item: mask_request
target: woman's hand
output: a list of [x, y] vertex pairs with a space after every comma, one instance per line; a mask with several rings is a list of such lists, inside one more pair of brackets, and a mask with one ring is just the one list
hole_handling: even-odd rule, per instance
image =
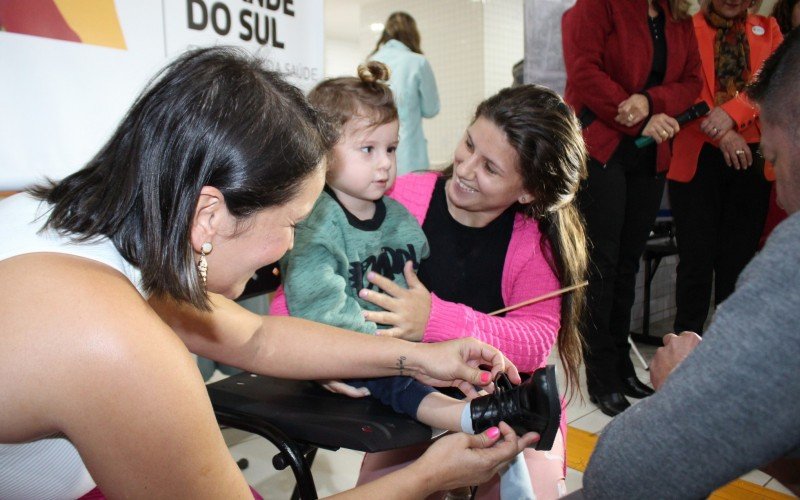
[[716, 107], [709, 112], [709, 113], [701, 122], [700, 127], [703, 132], [711, 138], [716, 140], [724, 136], [727, 132], [733, 128], [735, 124], [733, 119], [721, 107]]
[[642, 136], [650, 136], [655, 142], [659, 144], [672, 138], [680, 130], [680, 126], [676, 119], [663, 113], [659, 113], [650, 118], [642, 132]]
[[635, 126], [649, 115], [649, 103], [646, 96], [642, 94], [633, 94], [627, 99], [621, 102], [618, 107], [618, 114], [614, 120], [622, 125], [630, 127]]
[[478, 435], [459, 433], [448, 435], [438, 440], [415, 462], [408, 467], [414, 468], [431, 488], [430, 494], [436, 491], [449, 490], [457, 487], [481, 484], [489, 480], [509, 461], [526, 447], [538, 441], [539, 437], [537, 433], [528, 433], [521, 437], [517, 436], [507, 424], [501, 422], [498, 427], [493, 427]]
[[404, 267], [404, 275], [408, 286], [407, 290], [385, 277], [373, 272], [368, 273], [367, 279], [386, 293], [363, 289], [359, 293], [359, 297], [380, 307], [385, 311], [364, 311], [365, 320], [385, 325], [391, 325], [389, 329], [378, 331], [376, 335], [389, 336], [411, 341], [421, 341], [430, 316], [431, 304], [431, 294], [423, 284], [418, 279], [413, 269], [413, 263], [409, 260]]
[[330, 392], [345, 395], [352, 398], [360, 398], [372, 395], [366, 387], [357, 388], [340, 380], [330, 379], [332, 380], [321, 380], [317, 381], [321, 386]]
[[753, 160], [752, 156], [752, 152], [749, 146], [745, 140], [740, 134], [733, 130], [729, 130], [726, 134], [723, 135], [719, 142], [719, 147], [723, 154], [725, 162], [728, 166], [738, 170], [742, 170], [746, 169], [751, 165]]
[[[517, 369], [498, 349], [473, 338], [469, 337], [437, 343], [410, 344], [414, 350], [414, 368], [399, 374], [412, 376], [424, 384], [436, 387], [457, 387], [468, 397], [478, 396], [475, 386], [482, 387], [490, 393], [495, 389], [491, 383], [498, 373], [505, 372], [513, 384], [520, 384], [521, 380]], [[488, 371], [479, 369], [485, 366]]]

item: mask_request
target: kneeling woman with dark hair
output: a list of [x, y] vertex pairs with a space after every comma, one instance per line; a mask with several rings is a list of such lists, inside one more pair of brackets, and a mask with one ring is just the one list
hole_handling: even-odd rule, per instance
[[[477, 384], [487, 375], [473, 366], [489, 365], [493, 375], [506, 370], [518, 382], [518, 372], [497, 350], [470, 338], [432, 347], [392, 339], [370, 337], [293, 318], [259, 317], [232, 302], [256, 270], [279, 259], [293, 243], [293, 226], [309, 212], [324, 184], [324, 155], [335, 139], [297, 90], [247, 56], [228, 48], [191, 51], [173, 62], [138, 99], [111, 138], [85, 168], [60, 181], [0, 201], [0, 379], [10, 382], [0, 386], [0, 471], [0, 498], [80, 498], [96, 486], [112, 497], [243, 498], [253, 497], [224, 443], [201, 378], [190, 352], [258, 373], [304, 379], [396, 375], [396, 360], [404, 358], [404, 372], [430, 385]], [[427, 455], [406, 470], [349, 493], [351, 497], [372, 498], [395, 490], [421, 497], [434, 490], [486, 479], [536, 437], [532, 434], [519, 438], [504, 424], [479, 436], [453, 435], [437, 442]]]

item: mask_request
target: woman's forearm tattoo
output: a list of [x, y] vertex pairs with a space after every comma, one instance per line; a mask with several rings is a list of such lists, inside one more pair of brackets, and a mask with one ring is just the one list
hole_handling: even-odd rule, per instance
[[396, 366], [399, 371], [399, 375], [402, 376], [404, 375], [405, 364], [404, 363], [407, 358], [404, 356], [400, 356], [397, 361]]

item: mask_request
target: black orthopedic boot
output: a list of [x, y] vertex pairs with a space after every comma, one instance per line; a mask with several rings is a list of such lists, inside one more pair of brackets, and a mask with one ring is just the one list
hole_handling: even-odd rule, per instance
[[505, 374], [501, 373], [496, 380], [494, 393], [477, 398], [471, 402], [471, 416], [474, 432], [479, 433], [503, 421], [510, 425], [518, 435], [533, 431], [540, 434], [540, 439], [534, 447], [538, 450], [550, 450], [560, 425], [561, 409], [554, 364], [535, 370], [528, 380], [517, 386], [512, 386]]

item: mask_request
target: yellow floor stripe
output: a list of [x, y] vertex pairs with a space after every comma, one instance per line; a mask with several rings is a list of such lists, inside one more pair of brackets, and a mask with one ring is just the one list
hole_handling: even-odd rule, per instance
[[567, 439], [566, 448], [567, 466], [572, 469], [582, 472], [585, 470], [589, 459], [594, 449], [597, 439], [597, 435], [586, 431], [569, 426], [567, 433]]
[[[597, 440], [598, 435], [570, 426], [567, 433], [567, 467], [581, 472], [585, 470]], [[792, 499], [793, 497], [749, 482], [737, 479], [715, 491], [709, 498], [716, 500], [747, 500], [755, 498], [764, 499]]]

